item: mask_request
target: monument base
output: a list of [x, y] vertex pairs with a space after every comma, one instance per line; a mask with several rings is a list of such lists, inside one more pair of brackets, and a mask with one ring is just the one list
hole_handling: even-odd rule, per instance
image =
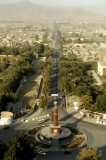
[[61, 125], [55, 126], [52, 124], [50, 124], [50, 132], [53, 134], [59, 134], [60, 132]]

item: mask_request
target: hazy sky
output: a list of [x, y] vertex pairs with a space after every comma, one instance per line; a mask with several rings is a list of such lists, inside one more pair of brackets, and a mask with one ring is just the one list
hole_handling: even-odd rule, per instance
[[[34, 2], [38, 4], [52, 5], [57, 6], [64, 6], [66, 7], [69, 6], [67, 7], [71, 6], [86, 5], [93, 5], [97, 4], [102, 5], [106, 4], [106, 0], [30, 0], [28, 1]], [[23, 1], [21, 0], [0, 0], [1, 3], [4, 3], [9, 2], [7, 3], [12, 2], [18, 2]], [[26, 0], [23, 0], [24, 1]]]

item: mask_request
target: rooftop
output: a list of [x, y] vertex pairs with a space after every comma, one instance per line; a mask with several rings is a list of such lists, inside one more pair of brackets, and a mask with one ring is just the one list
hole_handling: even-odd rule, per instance
[[106, 61], [98, 61], [98, 62], [102, 67], [106, 67]]

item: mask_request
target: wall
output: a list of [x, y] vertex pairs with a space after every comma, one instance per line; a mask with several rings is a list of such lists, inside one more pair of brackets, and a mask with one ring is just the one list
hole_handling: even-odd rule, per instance
[[98, 61], [98, 71], [99, 75], [103, 75], [103, 68], [99, 63]]
[[106, 68], [103, 68], [103, 75], [105, 75], [106, 77]]

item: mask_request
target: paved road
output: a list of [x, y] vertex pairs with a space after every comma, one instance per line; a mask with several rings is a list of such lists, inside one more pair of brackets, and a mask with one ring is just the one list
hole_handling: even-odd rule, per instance
[[[67, 111], [64, 107], [60, 107], [60, 105], [62, 103], [62, 99], [59, 97], [56, 99], [58, 103], [59, 108], [58, 106], [59, 111], [59, 123], [63, 124], [61, 125], [65, 125], [67, 124], [78, 128], [85, 132], [88, 138], [86, 143], [89, 147], [98, 148], [102, 153], [103, 151], [103, 156], [102, 160], [105, 160], [106, 158], [106, 127], [95, 124], [87, 123], [89, 122], [84, 122], [83, 119], [78, 119], [73, 116], [77, 113], [75, 112], [74, 112], [70, 114]], [[26, 122], [18, 122], [10, 125], [12, 126], [7, 130], [2, 130], [4, 129], [0, 128], [0, 139], [1, 141], [6, 143], [8, 141], [13, 137], [17, 136], [19, 132], [20, 131], [22, 130], [26, 132], [31, 129], [37, 126], [36, 120], [32, 120], [32, 117], [35, 117], [39, 115], [40, 113], [40, 116], [44, 115], [48, 113], [50, 114], [50, 112], [54, 105], [55, 98], [53, 97], [51, 97], [51, 99], [47, 109], [45, 109], [43, 113], [35, 112], [32, 116], [27, 119], [29, 119], [28, 123]], [[57, 88], [57, 84], [58, 74], [57, 76], [58, 70], [58, 59], [59, 55], [57, 50], [56, 48], [52, 61], [52, 76], [53, 80], [51, 85], [49, 95], [53, 94], [54, 93], [58, 93], [59, 95], [59, 92]], [[54, 155], [54, 152], [50, 152], [47, 156], [43, 157], [42, 156], [38, 156], [38, 160], [40, 159], [41, 160], [45, 158], [52, 160], [61, 158], [61, 160], [68, 159], [73, 159], [72, 156], [74, 156], [74, 154], [70, 155], [64, 155], [63, 157], [63, 152], [56, 152]], [[48, 123], [52, 123], [49, 121], [45, 122]], [[75, 160], [75, 156], [74, 159], [74, 160]]]
[[47, 155], [46, 156], [38, 155], [37, 160], [76, 160], [77, 156], [77, 155], [79, 152], [79, 150], [77, 149], [73, 149], [71, 154], [65, 155], [63, 151], [58, 151], [54, 152], [54, 151], [47, 153]]

